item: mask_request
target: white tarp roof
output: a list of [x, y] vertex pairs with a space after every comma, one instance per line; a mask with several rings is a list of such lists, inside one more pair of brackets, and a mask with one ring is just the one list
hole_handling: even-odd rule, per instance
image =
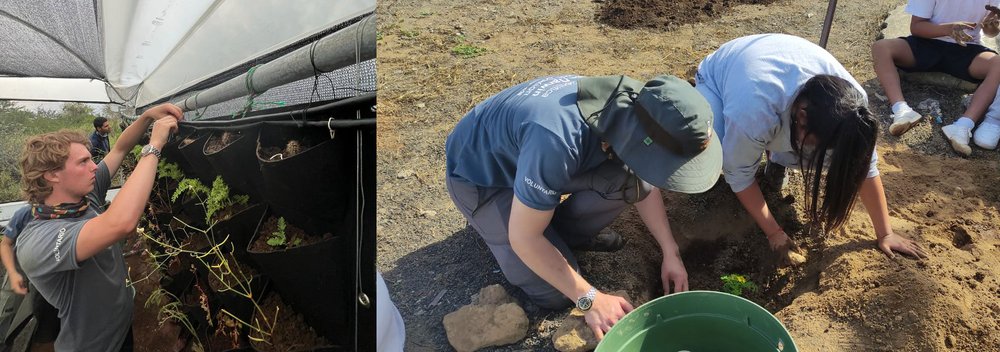
[[[0, 99], [104, 102], [111, 101], [121, 102], [134, 96], [134, 106], [142, 106], [172, 95], [184, 89], [227, 70], [374, 10], [375, 0], [332, 1], [328, 0], [145, 0], [0, 0], [0, 75], [9, 77], [0, 77]], [[106, 89], [104, 81], [113, 89]]]

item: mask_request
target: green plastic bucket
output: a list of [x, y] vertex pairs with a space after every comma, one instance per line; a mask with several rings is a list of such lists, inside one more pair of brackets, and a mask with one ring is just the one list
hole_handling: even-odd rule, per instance
[[706, 351], [770, 351], [793, 352], [797, 351], [792, 339], [781, 322], [765, 309], [746, 299], [726, 293], [711, 291], [689, 291], [661, 297], [646, 303], [628, 314], [607, 333], [597, 348], [596, 352], [679, 351], [701, 352]]

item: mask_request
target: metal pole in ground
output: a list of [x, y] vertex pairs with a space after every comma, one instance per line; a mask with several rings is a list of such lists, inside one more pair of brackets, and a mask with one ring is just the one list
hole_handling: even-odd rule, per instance
[[829, 0], [827, 12], [824, 22], [819, 43], [819, 45], [825, 49], [828, 39], [837, 3], [837, 0]]

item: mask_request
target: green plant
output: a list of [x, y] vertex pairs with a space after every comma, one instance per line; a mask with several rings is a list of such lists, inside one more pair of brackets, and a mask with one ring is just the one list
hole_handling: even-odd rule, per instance
[[169, 163], [165, 161], [161, 160], [158, 164], [157, 169], [157, 178], [166, 178], [178, 181], [184, 178], [183, 174], [176, 163]]
[[742, 296], [745, 289], [746, 290], [756, 292], [758, 289], [757, 285], [747, 279], [745, 276], [737, 274], [731, 274], [720, 277], [724, 284], [723, 287], [723, 291], [738, 296]]
[[465, 43], [465, 38], [462, 34], [456, 37], [455, 42], [458, 44], [451, 49], [452, 53], [466, 59], [474, 57], [481, 55], [487, 51], [487, 49], [473, 45]]
[[285, 247], [287, 246], [292, 247], [297, 246], [301, 244], [301, 238], [297, 238], [288, 243], [285, 232], [286, 228], [286, 223], [283, 217], [279, 217], [277, 225], [277, 231], [271, 233], [267, 240], [267, 244], [276, 247]]
[[205, 216], [206, 223], [211, 224], [213, 216], [222, 209], [235, 205], [246, 205], [250, 198], [245, 195], [235, 195], [230, 198], [229, 188], [219, 175], [213, 182], [211, 189], [205, 186], [201, 182], [196, 179], [182, 179], [171, 198], [171, 202], [175, 202], [182, 195], [187, 193], [189, 197], [194, 197], [201, 200], [201, 204], [205, 207]]
[[419, 32], [416, 30], [412, 30], [400, 29], [399, 31], [401, 36], [407, 38], [413, 38], [419, 36]]

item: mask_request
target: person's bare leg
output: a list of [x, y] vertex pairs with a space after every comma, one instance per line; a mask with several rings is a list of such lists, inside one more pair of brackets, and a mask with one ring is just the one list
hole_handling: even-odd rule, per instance
[[880, 83], [888, 98], [890, 105], [904, 100], [900, 85], [900, 78], [896, 67], [912, 67], [916, 64], [915, 59], [909, 45], [904, 39], [898, 38], [884, 39], [876, 41], [872, 46], [872, 53], [875, 71]]
[[977, 123], [981, 121], [985, 114], [990, 104], [994, 101], [1000, 81], [1000, 58], [997, 54], [990, 52], [983, 52], [978, 55], [969, 66], [969, 74], [974, 78], [983, 80], [973, 94], [969, 105], [963, 114], [964, 117], [968, 117]]
[[970, 65], [969, 74], [978, 79], [983, 74], [983, 81], [976, 90], [969, 105], [966, 110], [965, 115], [978, 125], [973, 135], [973, 142], [980, 147], [989, 150], [996, 149], [1000, 136], [1000, 124], [998, 118], [998, 110], [1000, 110], [1000, 102], [996, 102], [997, 90], [1000, 85], [1000, 56], [991, 52], [984, 52], [977, 56]]
[[878, 78], [888, 98], [892, 113], [893, 123], [888, 127], [891, 135], [900, 136], [922, 119], [922, 115], [914, 111], [906, 105], [901, 91], [900, 80], [897, 67], [915, 67], [915, 59], [909, 44], [902, 38], [877, 40], [872, 46], [872, 52], [875, 70]]

